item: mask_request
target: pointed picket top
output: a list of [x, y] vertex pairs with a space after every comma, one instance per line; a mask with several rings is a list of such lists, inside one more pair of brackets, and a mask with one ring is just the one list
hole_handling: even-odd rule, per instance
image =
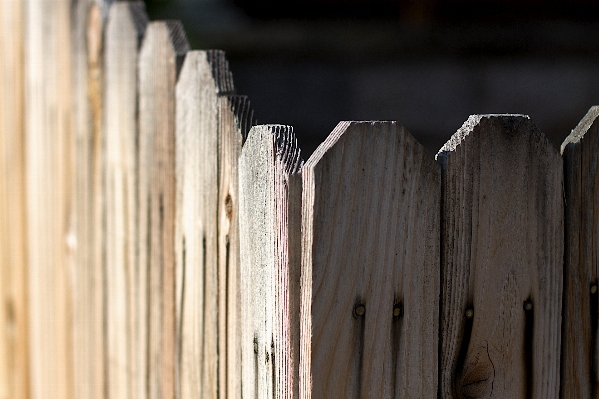
[[563, 238], [562, 161], [557, 151], [528, 117], [521, 115], [472, 115], [436, 156], [442, 168], [442, 215], [441, 257], [442, 261], [440, 390], [442, 398], [495, 396], [520, 398], [535, 397], [557, 397], [559, 388], [560, 363]]
[[299, 285], [300, 259], [299, 255], [300, 209], [301, 181], [297, 175], [302, 163], [299, 148], [291, 127], [282, 125], [260, 125], [252, 128], [243, 149], [239, 162], [240, 283], [241, 303], [242, 397], [265, 399], [274, 398], [295, 398], [299, 360], [297, 349], [299, 345]]
[[598, 178], [599, 174], [599, 106], [593, 106], [563, 143], [561, 147], [564, 163], [565, 225], [564, 290], [562, 362], [562, 381], [561, 392], [563, 398], [578, 397], [584, 398], [596, 397], [599, 378], [596, 362], [598, 350], [597, 345], [597, 313], [598, 305], [597, 278], [599, 274], [599, 268], [596, 261], [599, 257], [597, 237], [599, 237], [599, 201], [597, 197], [599, 190]]
[[438, 165], [427, 154], [424, 148], [398, 122], [341, 122], [302, 168], [302, 265], [300, 397], [435, 397], [437, 390], [437, 362], [439, 270], [439, 239], [440, 173]]

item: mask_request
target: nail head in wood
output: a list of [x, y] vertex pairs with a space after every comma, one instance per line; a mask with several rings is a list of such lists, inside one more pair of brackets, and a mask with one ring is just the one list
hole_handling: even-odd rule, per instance
[[395, 304], [393, 310], [393, 317], [396, 318], [396, 319], [401, 317], [403, 312], [400, 304]]
[[365, 313], [365, 306], [362, 304], [358, 304], [360, 305], [356, 305], [355, 309], [354, 307], [354, 312], [355, 316], [360, 317], [364, 315]]
[[473, 318], [474, 312], [472, 308], [468, 309], [467, 309], [466, 313], [466, 317], [470, 319], [471, 318]]
[[534, 308], [533, 307], [532, 301], [528, 300], [524, 302], [524, 310], [529, 311], [530, 311]]
[[597, 292], [597, 285], [595, 284], [594, 283], [591, 287], [591, 294], [596, 294]]

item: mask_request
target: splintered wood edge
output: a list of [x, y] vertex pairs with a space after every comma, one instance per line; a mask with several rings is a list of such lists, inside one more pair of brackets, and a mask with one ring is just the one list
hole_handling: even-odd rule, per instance
[[291, 175], [299, 172], [303, 165], [303, 160], [301, 157], [301, 151], [298, 145], [292, 126], [284, 125], [271, 124], [267, 125], [257, 125], [252, 127], [248, 135], [248, 141], [253, 140], [252, 137], [261, 133], [268, 133], [273, 134], [275, 155], [281, 161], [286, 174]]
[[217, 94], [223, 95], [236, 93], [233, 81], [233, 75], [229, 68], [229, 64], [224, 51], [220, 50], [207, 50], [207, 59], [212, 68], [211, 71], [216, 84]]
[[254, 112], [249, 99], [244, 95], [227, 95], [226, 98], [231, 111], [234, 116], [236, 125], [242, 137], [242, 146], [247, 140], [250, 130], [257, 124], [254, 116]]
[[599, 106], [594, 106], [589, 109], [587, 113], [581, 120], [578, 124], [565, 139], [560, 148], [561, 154], [564, 154], [566, 148], [573, 144], [578, 144], [583, 138], [598, 117], [599, 115]]
[[470, 134], [483, 119], [491, 119], [495, 118], [504, 120], [504, 122], [510, 123], [510, 119], [512, 122], [519, 119], [530, 120], [529, 116], [520, 114], [483, 114], [481, 115], [471, 115], [457, 131], [451, 137], [442, 147], [435, 156], [436, 161], [445, 156], [449, 153], [454, 151], [463, 141], [465, 141]]

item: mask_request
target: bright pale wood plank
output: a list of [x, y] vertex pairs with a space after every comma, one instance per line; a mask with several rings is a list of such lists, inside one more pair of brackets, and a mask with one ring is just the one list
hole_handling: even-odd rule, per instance
[[[148, 25], [140, 52], [139, 69], [139, 184], [138, 188], [139, 234], [140, 245], [139, 256], [139, 283], [140, 301], [144, 302], [143, 293], [148, 292], [147, 311], [140, 305], [139, 312], [148, 316], [147, 331], [147, 367], [143, 361], [138, 365], [140, 373], [147, 368], [148, 398], [172, 399], [175, 394], [175, 290], [175, 202], [176, 198], [175, 161], [175, 86], [180, 66], [189, 47], [181, 24], [177, 21], [158, 22]], [[137, 394], [145, 397], [143, 388]]]
[[393, 398], [414, 397], [431, 398], [437, 395], [437, 354], [439, 275], [439, 231], [440, 171], [434, 161], [426, 155], [424, 148], [400, 125], [394, 122], [341, 122], [303, 167], [302, 236], [300, 398], [338, 398], [361, 397]]
[[177, 301], [178, 353], [177, 360], [180, 398], [192, 398], [196, 397], [217, 398], [217, 286], [216, 281], [217, 259], [217, 198], [218, 180], [217, 97], [218, 83], [214, 78], [207, 51], [190, 51], [186, 57], [176, 89], [177, 101], [176, 145], [177, 189], [176, 244], [177, 268]]
[[560, 384], [560, 352], [562, 289], [563, 230], [562, 162], [558, 153], [528, 117], [519, 115], [485, 115], [470, 117], [438, 154], [443, 173], [443, 194], [441, 328], [441, 398], [483, 397], [520, 398], [557, 398]]
[[26, 246], [25, 183], [24, 82], [24, 1], [0, 1], [0, 53], [2, 57], [0, 65], [0, 298], [5, 305], [0, 309], [0, 399], [29, 398], [28, 373], [27, 277]]
[[597, 279], [599, 264], [599, 168], [599, 107], [595, 106], [591, 108], [579, 124], [565, 140], [562, 146], [564, 164], [565, 210], [565, 257], [563, 326], [561, 398], [597, 398], [599, 378], [597, 367], [598, 363], [597, 340], [598, 306]]
[[72, 3], [73, 73], [73, 129], [71, 141], [73, 147], [72, 200], [70, 209], [72, 213], [70, 234], [77, 243], [71, 254], [74, 275], [73, 300], [73, 364], [74, 396], [95, 399], [105, 398], [105, 383], [106, 359], [104, 306], [105, 294], [105, 269], [103, 245], [104, 232], [102, 172], [103, 168], [102, 131], [103, 105], [103, 16], [99, 5], [89, 0], [79, 0]]
[[[219, 392], [223, 398], [241, 398], [241, 320], [240, 307], [241, 301], [239, 281], [240, 266], [239, 257], [239, 227], [238, 162], [241, 152], [242, 143], [253, 123], [253, 114], [247, 96], [219, 95], [218, 102], [219, 121], [218, 126], [218, 168], [219, 172], [218, 197], [218, 230], [219, 298], [219, 320], [219, 356], [224, 364], [220, 367], [219, 384]], [[228, 71], [228, 66], [225, 59], [222, 67]]]
[[[242, 397], [259, 398], [291, 398], [294, 378], [292, 365], [297, 363], [297, 345], [293, 347], [291, 333], [298, 333], [299, 325], [293, 330], [291, 313], [297, 314], [299, 307], [299, 258], [297, 249], [290, 248], [289, 244], [297, 243], [290, 236], [299, 237], [299, 201], [290, 201], [289, 195], [298, 195], [297, 180], [290, 191], [290, 175], [298, 172], [302, 161], [291, 127], [279, 125], [265, 125], [252, 128], [239, 161], [239, 195], [241, 312], [242, 318]], [[290, 214], [295, 215], [295, 224], [289, 224]], [[289, 282], [290, 276], [296, 278], [295, 282]], [[289, 307], [293, 304], [297, 305], [296, 310]], [[291, 203], [297, 209], [289, 209]], [[291, 232], [290, 227], [297, 229]]]
[[104, 176], [106, 207], [106, 230], [105, 234], [106, 256], [106, 300], [107, 398], [112, 399], [136, 398], [135, 387], [146, 382], [139, 380], [138, 351], [146, 351], [138, 345], [143, 341], [139, 335], [142, 318], [136, 307], [138, 271], [136, 265], [138, 243], [137, 226], [137, 137], [138, 129], [137, 118], [138, 106], [137, 97], [138, 77], [137, 72], [139, 47], [147, 24], [144, 2], [118, 2], [111, 6], [106, 29], [105, 58], [105, 138], [104, 145], [105, 163]]
[[72, 304], [74, 275], [70, 273], [73, 264], [67, 262], [67, 251], [76, 249], [77, 241], [73, 233], [69, 234], [71, 197], [72, 150], [71, 146], [72, 122], [72, 59], [70, 9], [71, 2], [66, 0], [29, 0], [25, 2], [26, 16], [25, 52], [26, 72], [25, 82], [26, 170], [28, 254], [30, 369], [31, 398], [73, 398], [73, 356], [72, 347], [73, 321]]

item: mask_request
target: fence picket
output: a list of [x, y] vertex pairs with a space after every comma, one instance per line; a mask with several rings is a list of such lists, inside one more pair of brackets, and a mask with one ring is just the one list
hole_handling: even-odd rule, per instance
[[29, 398], [28, 375], [28, 314], [26, 239], [25, 147], [24, 68], [24, 2], [2, 1], [0, 5], [0, 53], [2, 57], [0, 64], [0, 131], [0, 295], [6, 305], [0, 313], [0, 398], [21, 398], [25, 399]]
[[[175, 394], [175, 260], [175, 204], [176, 196], [175, 163], [175, 87], [179, 70], [189, 46], [179, 21], [151, 22], [147, 28], [140, 52], [139, 67], [139, 202], [139, 265], [140, 275], [139, 284], [140, 300], [144, 302], [139, 312], [148, 315], [147, 330], [147, 367], [141, 359], [140, 372], [147, 368], [148, 398], [172, 398]], [[141, 397], [145, 397], [144, 392], [137, 392]], [[148, 292], [148, 297], [144, 298], [143, 292]], [[143, 306], [147, 306], [145, 313]]]
[[598, 228], [599, 208], [598, 204], [599, 176], [598, 170], [599, 156], [599, 107], [593, 106], [563, 143], [561, 148], [564, 162], [565, 214], [565, 244], [563, 329], [561, 398], [597, 398], [598, 376], [597, 330], [598, 308], [597, 277], [599, 266], [597, 262], [599, 232]]
[[492, 393], [493, 397], [528, 398], [556, 398], [559, 390], [560, 333], [562, 289], [563, 236], [562, 158], [528, 117], [517, 115], [471, 116], [440, 151], [437, 158], [442, 166], [443, 186], [441, 329], [441, 398], [486, 397]]
[[[223, 363], [219, 370], [219, 391], [222, 398], [241, 398], [241, 316], [240, 311], [241, 299], [239, 281], [240, 268], [239, 255], [238, 162], [241, 152], [242, 143], [254, 121], [252, 109], [246, 96], [230, 95], [222, 92], [218, 99], [218, 178], [218, 245], [219, 303], [218, 307], [219, 319], [219, 356]], [[230, 74], [227, 63], [223, 61], [223, 68]]]
[[[299, 309], [290, 309], [290, 304], [300, 305], [290, 297], [299, 295], [299, 250], [292, 246], [299, 244], [289, 237], [299, 235], [299, 202], [290, 198], [299, 195], [298, 185], [299, 179], [289, 182], [293, 174], [298, 172], [302, 161], [291, 127], [279, 125], [263, 125], [252, 128], [243, 149], [239, 164], [239, 195], [241, 311], [242, 381], [243, 388], [242, 397], [259, 398], [292, 398], [292, 388], [294, 365], [298, 360], [292, 340], [298, 337], [299, 325], [293, 326], [291, 313], [297, 314]], [[293, 218], [297, 221], [294, 225], [289, 223]]]
[[140, 373], [136, 355], [147, 350], [139, 345], [142, 341], [140, 323], [146, 321], [136, 307], [138, 270], [136, 261], [139, 244], [137, 233], [137, 143], [138, 126], [137, 122], [138, 54], [147, 23], [144, 2], [118, 2], [111, 5], [106, 30], [105, 57], [104, 150], [105, 158], [104, 181], [105, 196], [106, 304], [107, 398], [111, 399], [136, 397], [135, 392], [136, 386], [146, 384], [146, 380], [139, 381]]
[[434, 397], [436, 393], [437, 354], [439, 275], [439, 222], [440, 174], [438, 166], [427, 156], [423, 147], [400, 125], [394, 122], [341, 122], [303, 167], [302, 234], [302, 267], [300, 397]]
[[67, 399], [73, 398], [73, 282], [79, 276], [71, 274], [72, 256], [76, 248], [76, 237], [72, 229], [72, 216], [70, 212], [72, 164], [72, 75], [72, 49], [70, 15], [72, 2], [65, 0], [47, 1], [27, 0], [24, 5], [25, 13], [25, 134], [27, 213], [27, 247], [29, 310], [30, 395], [32, 399], [51, 397]]

